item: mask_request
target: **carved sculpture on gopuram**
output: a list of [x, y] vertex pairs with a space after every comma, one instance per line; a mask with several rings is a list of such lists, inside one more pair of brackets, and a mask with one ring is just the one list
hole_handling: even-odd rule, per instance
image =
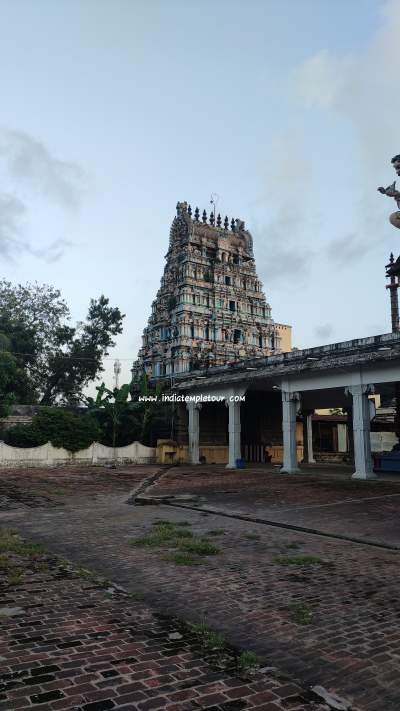
[[[400, 229], [400, 192], [396, 188], [396, 181], [395, 181], [386, 188], [382, 187], [377, 188], [379, 192], [395, 200], [396, 204], [399, 209], [392, 213], [389, 218], [391, 224], [395, 227]], [[386, 267], [388, 277], [392, 277], [392, 283], [395, 277], [400, 275], [400, 256], [395, 261], [392, 254], [391, 256], [390, 263]], [[400, 154], [396, 154], [392, 159], [391, 162], [397, 175], [400, 176]], [[397, 287], [398, 289], [398, 282]]]

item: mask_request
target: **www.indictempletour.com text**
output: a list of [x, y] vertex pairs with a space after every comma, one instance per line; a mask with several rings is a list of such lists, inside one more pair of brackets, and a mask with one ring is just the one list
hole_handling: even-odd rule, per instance
[[141, 395], [138, 399], [139, 402], [186, 402], [184, 403], [193, 402], [197, 403], [210, 402], [222, 402], [226, 400], [229, 402], [245, 402], [245, 395], [231, 395], [226, 397], [221, 395], [187, 395], [163, 394], [161, 395]]

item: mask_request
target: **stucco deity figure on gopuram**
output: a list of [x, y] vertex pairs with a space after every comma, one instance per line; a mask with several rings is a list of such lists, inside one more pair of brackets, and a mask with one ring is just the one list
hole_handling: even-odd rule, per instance
[[[396, 182], [394, 182], [386, 188], [380, 187], [378, 189], [379, 192], [389, 197], [393, 198], [396, 202], [397, 206], [399, 210], [391, 214], [389, 219], [392, 225], [400, 229], [400, 193], [396, 188]], [[400, 153], [392, 158], [391, 162], [395, 170], [397, 175], [400, 176]]]

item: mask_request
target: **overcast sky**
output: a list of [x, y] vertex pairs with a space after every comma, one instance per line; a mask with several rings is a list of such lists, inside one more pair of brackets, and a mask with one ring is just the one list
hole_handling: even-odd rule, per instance
[[[399, 130], [400, 0], [279, 0], [17, 0], [0, 0], [0, 255], [1, 275], [16, 283], [36, 280], [57, 285], [70, 306], [74, 321], [85, 317], [89, 299], [103, 293], [126, 314], [124, 331], [112, 356], [123, 360], [123, 380], [127, 380], [160, 281], [176, 202], [181, 199], [208, 210], [211, 192], [218, 192], [220, 213], [244, 219], [254, 238], [257, 269], [275, 320], [293, 325], [293, 345], [303, 347], [390, 331], [390, 312], [383, 268], [391, 250], [399, 254], [400, 233], [387, 222], [395, 203], [376, 192], [377, 185], [386, 186], [396, 178], [389, 159], [400, 150]], [[113, 360], [108, 361], [109, 385]]]

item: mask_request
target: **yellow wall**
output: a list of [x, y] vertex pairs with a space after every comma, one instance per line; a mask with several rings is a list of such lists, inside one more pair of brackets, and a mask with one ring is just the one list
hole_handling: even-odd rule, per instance
[[278, 334], [281, 339], [281, 348], [282, 352], [290, 352], [292, 349], [292, 327], [288, 325], [282, 324], [275, 324]]
[[[159, 440], [157, 444], [157, 463], [164, 464], [189, 464], [188, 446], [181, 446], [169, 440]], [[204, 456], [206, 460], [205, 464], [227, 464], [228, 460], [228, 446], [224, 445], [205, 445], [199, 447], [200, 457]], [[272, 464], [279, 464], [283, 462], [283, 445], [273, 445], [267, 448], [270, 455]], [[297, 453], [298, 461], [301, 462], [303, 458], [303, 448], [302, 444], [298, 439], [297, 446]], [[248, 462], [248, 466], [252, 467], [252, 462]]]

